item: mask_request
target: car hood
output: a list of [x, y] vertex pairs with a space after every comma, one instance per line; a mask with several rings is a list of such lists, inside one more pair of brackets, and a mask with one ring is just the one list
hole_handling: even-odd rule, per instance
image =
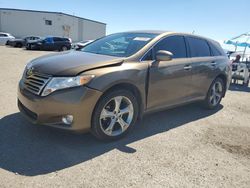
[[67, 51], [69, 52], [64, 52], [53, 54], [48, 55], [40, 57], [31, 61], [29, 65], [29, 69], [31, 66], [34, 72], [36, 72], [57, 76], [74, 76], [78, 74], [87, 70], [98, 68], [98, 67], [113, 66], [121, 64], [123, 62], [123, 58], [103, 55], [83, 52], [77, 51]]

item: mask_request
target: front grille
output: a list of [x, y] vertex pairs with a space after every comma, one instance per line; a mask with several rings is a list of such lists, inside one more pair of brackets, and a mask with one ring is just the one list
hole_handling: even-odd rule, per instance
[[51, 77], [51, 76], [39, 73], [33, 72], [32, 74], [27, 76], [28, 75], [24, 75], [24, 86], [26, 90], [30, 91], [30, 92], [35, 94], [40, 95], [41, 92], [50, 79]]

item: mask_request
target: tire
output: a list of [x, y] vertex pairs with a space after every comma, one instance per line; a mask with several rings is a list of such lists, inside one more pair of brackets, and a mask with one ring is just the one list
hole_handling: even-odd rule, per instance
[[65, 46], [62, 46], [60, 50], [61, 51], [67, 51], [69, 49]]
[[[126, 90], [119, 89], [117, 90], [113, 90], [105, 94], [101, 97], [97, 103], [92, 116], [91, 129], [91, 133], [98, 139], [107, 141], [120, 139], [124, 136], [133, 128], [138, 117], [138, 112], [139, 110], [138, 103], [135, 96], [130, 91]], [[119, 100], [120, 101], [120, 108], [119, 105]]]
[[16, 47], [21, 48], [24, 46], [20, 43], [18, 43], [17, 42]]
[[27, 45], [26, 46], [26, 50], [31, 50], [31, 46], [29, 44]]
[[248, 87], [249, 83], [249, 79], [245, 84], [243, 81], [243, 85], [246, 87]]
[[216, 78], [212, 83], [207, 93], [206, 99], [205, 99], [203, 103], [205, 108], [208, 109], [212, 110], [217, 108], [219, 106], [224, 94], [225, 90], [225, 85], [222, 79], [220, 78]]

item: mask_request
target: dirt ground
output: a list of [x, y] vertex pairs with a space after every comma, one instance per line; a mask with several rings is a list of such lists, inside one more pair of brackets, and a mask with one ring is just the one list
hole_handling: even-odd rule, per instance
[[149, 115], [137, 125], [134, 131], [125, 138], [119, 141], [110, 143], [101, 143], [89, 134], [77, 135], [31, 124], [24, 119], [18, 111], [16, 103], [16, 92], [19, 80], [27, 62], [36, 57], [53, 52], [28, 51], [21, 49], [0, 46], [0, 157], [0, 187], [135, 187], [239, 187], [250, 187], [250, 85], [247, 89], [240, 86], [231, 86], [219, 109], [215, 111], [204, 110], [197, 104], [190, 105]]

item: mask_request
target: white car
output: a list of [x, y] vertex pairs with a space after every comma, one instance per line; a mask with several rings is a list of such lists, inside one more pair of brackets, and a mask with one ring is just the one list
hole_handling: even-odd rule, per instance
[[72, 48], [77, 50], [81, 49], [87, 45], [94, 41], [95, 40], [84, 40], [86, 41], [82, 41], [72, 44]]
[[249, 84], [249, 79], [250, 73], [249, 75], [249, 70], [246, 63], [242, 62], [238, 62], [240, 63], [233, 63], [232, 66], [232, 79], [233, 83], [237, 83], [238, 80], [242, 80], [244, 86], [248, 86]]
[[0, 32], [0, 45], [6, 45], [7, 41], [12, 40], [10, 39], [15, 39], [15, 37], [8, 33], [6, 33]]

